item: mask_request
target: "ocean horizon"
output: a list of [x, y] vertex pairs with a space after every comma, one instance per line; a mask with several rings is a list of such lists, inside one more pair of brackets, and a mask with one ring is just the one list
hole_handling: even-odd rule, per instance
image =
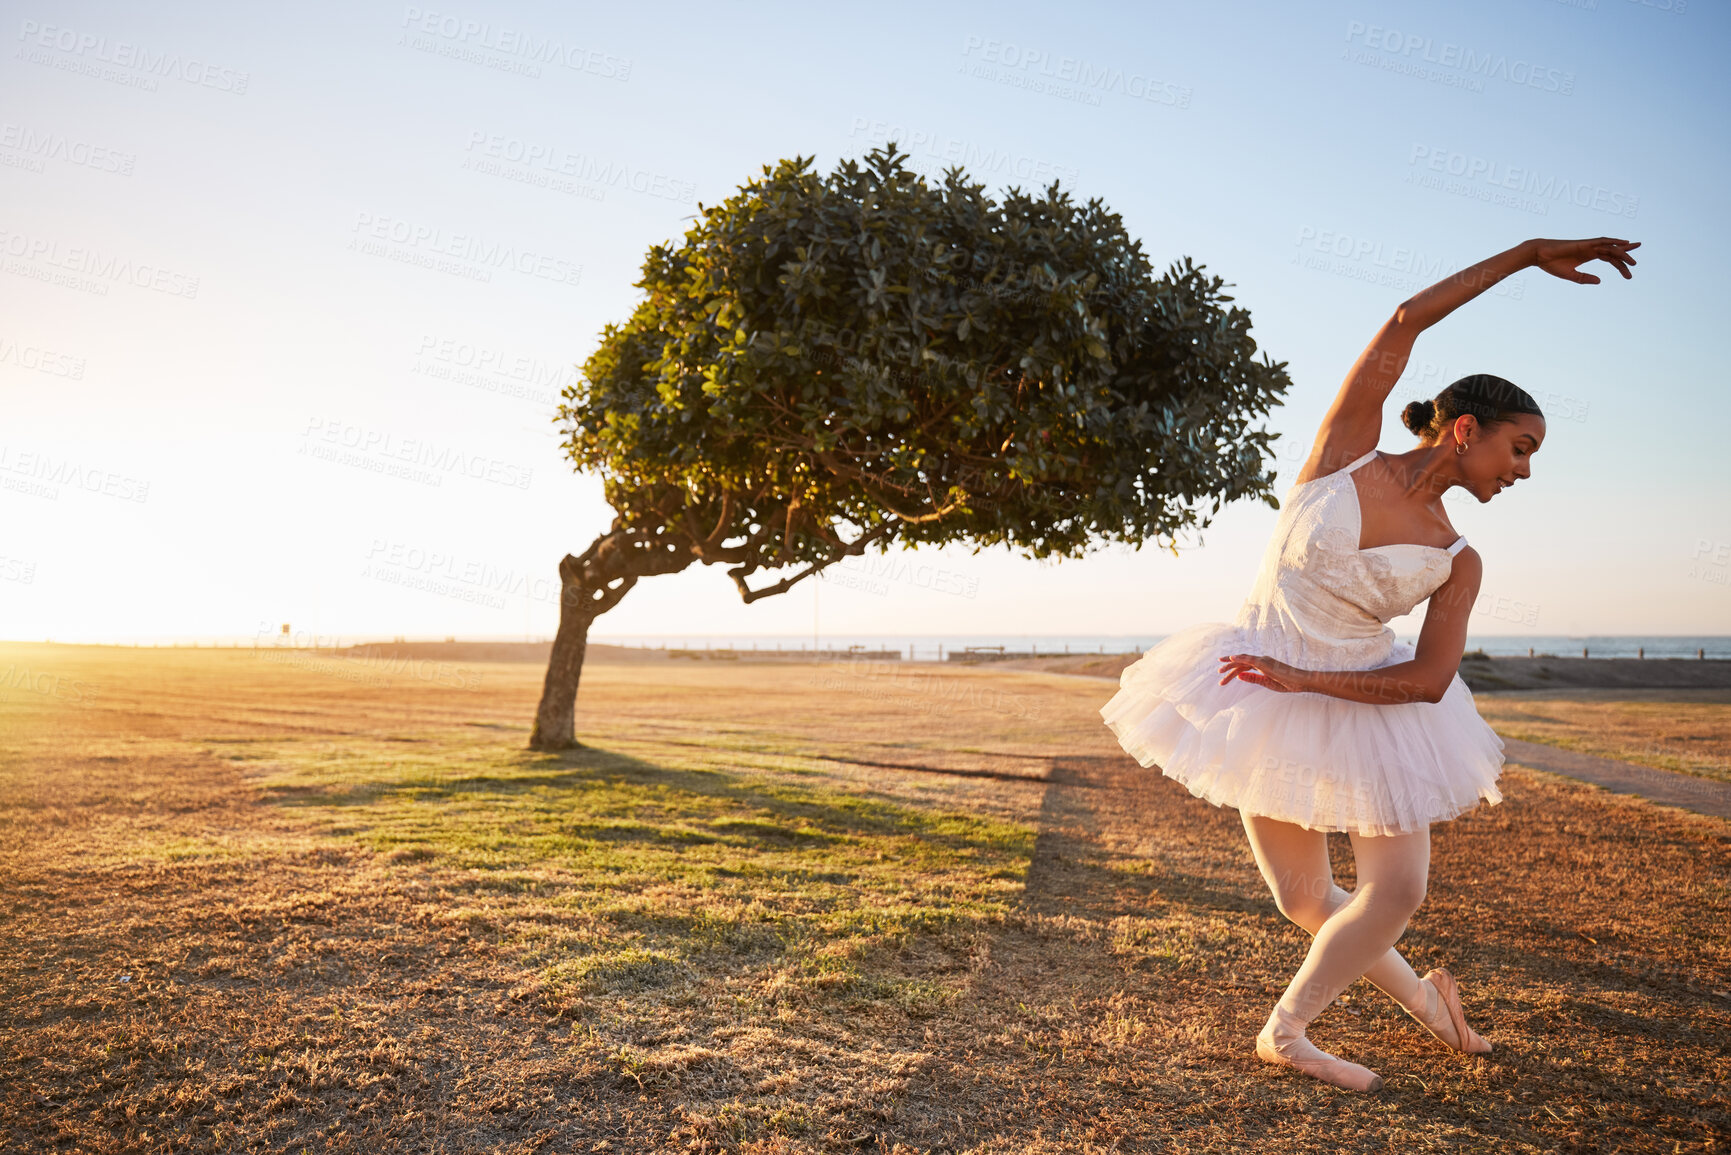
[[[1142, 653], [1170, 634], [1122, 635], [1044, 635], [1004, 634], [904, 635], [838, 634], [801, 637], [790, 635], [612, 635], [590, 634], [592, 643], [656, 648], [835, 649], [857, 648], [899, 651], [906, 657], [935, 658], [941, 645], [944, 655], [968, 649], [1047, 653]], [[1465, 649], [1500, 656], [1549, 655], [1563, 657], [1617, 657], [1731, 659], [1731, 637], [1695, 635], [1469, 635]], [[1416, 644], [1417, 634], [1397, 633], [1397, 639]]]
[[[807, 651], [892, 650], [911, 660], [929, 660], [970, 649], [1041, 653], [1143, 653], [1170, 634], [1152, 633], [1130, 635], [994, 633], [986, 634], [879, 634], [863, 633], [777, 634], [614, 634], [592, 632], [588, 641], [601, 645], [678, 649], [742, 649]], [[1547, 655], [1561, 657], [1634, 658], [1731, 659], [1731, 635], [1469, 635], [1465, 649], [1495, 656]], [[327, 649], [374, 643], [411, 642], [549, 642], [550, 635], [521, 634], [399, 635], [378, 633], [330, 634], [296, 630], [289, 634], [140, 636], [121, 639], [9, 639], [17, 643], [54, 642], [71, 645], [243, 648], [256, 645]], [[1398, 639], [1416, 644], [1417, 635], [1397, 631]]]

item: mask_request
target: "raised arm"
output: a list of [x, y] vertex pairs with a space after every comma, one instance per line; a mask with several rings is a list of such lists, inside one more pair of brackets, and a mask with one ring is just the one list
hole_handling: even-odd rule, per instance
[[1350, 370], [1336, 398], [1322, 420], [1313, 448], [1294, 481], [1303, 482], [1332, 473], [1376, 448], [1380, 437], [1383, 407], [1404, 370], [1417, 335], [1503, 279], [1527, 267], [1537, 267], [1557, 277], [1583, 284], [1599, 284], [1599, 278], [1576, 267], [1589, 260], [1600, 259], [1616, 267], [1625, 279], [1632, 277], [1627, 267], [1636, 263], [1629, 251], [1640, 243], [1604, 237], [1581, 240], [1530, 239], [1447, 277], [1403, 302], [1372, 340]]
[[1537, 262], [1539, 240], [1528, 240], [1449, 276], [1414, 295], [1396, 308], [1352, 367], [1322, 421], [1311, 452], [1294, 481], [1303, 482], [1334, 472], [1377, 447], [1386, 400], [1406, 367], [1417, 335], [1501, 280]]

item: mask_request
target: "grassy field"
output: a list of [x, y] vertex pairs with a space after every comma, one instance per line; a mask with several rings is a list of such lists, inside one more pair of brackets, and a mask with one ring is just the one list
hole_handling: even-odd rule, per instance
[[1532, 691], [1475, 694], [1481, 713], [1504, 736], [1551, 745], [1731, 783], [1731, 690], [1601, 690], [1583, 689], [1567, 691]]
[[[1232, 812], [1213, 807], [1123, 756], [1097, 714], [1111, 683], [1035, 672], [762, 663], [590, 664], [578, 705], [583, 749], [554, 757], [523, 748], [542, 670], [529, 664], [342, 660], [292, 651], [131, 650], [0, 645], [0, 863], [7, 906], [0, 932], [0, 1149], [76, 1151], [1189, 1151], [1722, 1151], [1731, 1120], [1731, 831], [1726, 824], [1511, 765], [1502, 804], [1435, 827], [1431, 889], [1400, 945], [1416, 969], [1447, 964], [1461, 981], [1469, 1020], [1497, 1046], [1488, 1058], [1450, 1052], [1363, 982], [1312, 1025], [1317, 1044], [1380, 1070], [1388, 1088], [1360, 1096], [1258, 1062], [1252, 1040], [1309, 941], [1277, 915]], [[1716, 732], [1691, 758], [1724, 758], [1723, 713], [1482, 696], [1487, 715], [1525, 736], [1604, 742], [1603, 753]], [[1331, 837], [1343, 886], [1353, 882], [1346, 836]]]

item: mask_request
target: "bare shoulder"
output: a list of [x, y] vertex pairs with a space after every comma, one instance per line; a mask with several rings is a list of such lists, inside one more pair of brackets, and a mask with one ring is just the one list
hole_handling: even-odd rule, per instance
[[[1430, 595], [1426, 621], [1428, 625], [1433, 620], [1439, 623], [1454, 621], [1464, 623], [1478, 600], [1483, 573], [1481, 556], [1472, 546], [1464, 546], [1453, 556], [1451, 567], [1444, 581]], [[1452, 613], [1457, 610], [1463, 611], [1457, 619]], [[1462, 624], [1462, 640], [1464, 645], [1464, 624]]]
[[1462, 547], [1454, 556], [1449, 580], [1462, 583], [1469, 583], [1476, 587], [1483, 575], [1483, 564], [1481, 555], [1472, 545]]
[[1330, 438], [1325, 434], [1319, 437], [1310, 455], [1294, 478], [1294, 484], [1300, 484], [1334, 474], [1377, 448], [1374, 435], [1351, 438]]

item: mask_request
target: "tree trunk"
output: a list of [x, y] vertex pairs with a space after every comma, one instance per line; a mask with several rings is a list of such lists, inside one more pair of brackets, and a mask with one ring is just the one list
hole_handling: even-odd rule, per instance
[[640, 577], [681, 571], [698, 559], [688, 539], [677, 533], [631, 528], [618, 517], [609, 531], [596, 538], [581, 556], [565, 555], [558, 567], [561, 580], [560, 622], [556, 633], [529, 747], [538, 750], [560, 750], [581, 746], [574, 734], [575, 701], [591, 623], [618, 603]]
[[574, 733], [575, 706], [582, 666], [586, 652], [588, 630], [593, 619], [579, 567], [567, 564], [576, 560], [568, 556], [560, 567], [562, 592], [560, 622], [554, 639], [542, 695], [529, 745], [531, 749], [552, 751], [580, 747]]
[[[765, 588], [749, 590], [744, 577], [760, 568], [761, 549], [773, 523], [765, 516], [759, 529], [748, 533], [745, 545], [722, 548], [730, 526], [727, 516], [732, 507], [731, 497], [722, 501], [721, 514], [707, 536], [682, 532], [664, 524], [647, 527], [627, 525], [622, 515], [579, 556], [567, 554], [558, 565], [561, 582], [560, 616], [529, 747], [536, 750], [555, 751], [582, 746], [575, 738], [575, 705], [590, 625], [597, 617], [614, 607], [641, 577], [679, 572], [697, 561], [738, 563], [729, 571], [746, 602], [780, 593], [822, 566], [815, 562], [802, 572]], [[845, 543], [837, 556], [862, 553], [868, 543], [893, 533], [898, 523], [888, 522], [851, 543]], [[693, 515], [687, 509], [685, 520], [693, 524]]]

